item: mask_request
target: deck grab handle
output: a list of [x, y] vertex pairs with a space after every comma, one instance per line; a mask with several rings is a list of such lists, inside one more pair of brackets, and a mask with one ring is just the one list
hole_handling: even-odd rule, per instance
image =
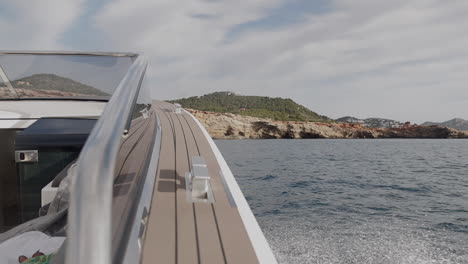
[[173, 105], [176, 107], [174, 111], [176, 114], [181, 114], [182, 112], [182, 106], [180, 104], [176, 103]]
[[187, 197], [189, 201], [194, 202], [204, 202], [213, 203], [214, 199], [213, 194], [211, 188], [209, 172], [205, 161], [203, 157], [197, 156], [193, 156], [191, 163], [191, 171], [186, 173], [185, 177], [186, 183], [186, 187]]

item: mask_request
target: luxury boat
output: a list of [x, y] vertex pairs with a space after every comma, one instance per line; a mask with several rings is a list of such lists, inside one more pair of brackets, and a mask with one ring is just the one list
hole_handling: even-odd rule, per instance
[[61, 263], [74, 264], [145, 263], [276, 263], [275, 258], [233, 175], [215, 144], [201, 124], [182, 106], [151, 100], [150, 85], [145, 78], [147, 63], [142, 55], [127, 53], [33, 52], [0, 52], [0, 263]]

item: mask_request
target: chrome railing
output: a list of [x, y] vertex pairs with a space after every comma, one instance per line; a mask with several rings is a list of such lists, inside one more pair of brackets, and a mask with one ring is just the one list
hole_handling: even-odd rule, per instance
[[112, 206], [114, 170], [120, 143], [124, 133], [128, 118], [132, 113], [132, 106], [137, 98], [139, 89], [146, 70], [147, 64], [146, 60], [140, 55], [134, 61], [129, 70], [116, 89], [95, 126], [82, 150], [77, 163], [76, 175], [72, 185], [68, 218], [67, 238], [65, 264], [110, 264], [112, 260]]

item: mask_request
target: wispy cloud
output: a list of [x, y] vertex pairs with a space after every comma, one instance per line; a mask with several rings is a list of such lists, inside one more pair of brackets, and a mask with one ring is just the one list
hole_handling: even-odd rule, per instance
[[[94, 33], [86, 35], [85, 28], [73, 23], [83, 23], [82, 19], [75, 19], [84, 11], [82, 0], [47, 0], [42, 2], [14, 1], [4, 3], [0, 16], [0, 33], [10, 38], [0, 40], [3, 48], [33, 48], [70, 47], [70, 33], [66, 30], [71, 26], [87, 44], [76, 43], [73, 47], [144, 52], [150, 59], [149, 76], [154, 87], [152, 96], [162, 99], [193, 95], [222, 90], [228, 90], [248, 94], [290, 97], [318, 112], [335, 117], [350, 115], [361, 117], [374, 116], [421, 122], [427, 119], [439, 121], [457, 116], [468, 118], [468, 88], [468, 36], [465, 32], [468, 27], [468, 2], [463, 0], [444, 1], [440, 0], [387, 1], [381, 0], [257, 0], [228, 1], [224, 0], [156, 1], [152, 0], [114, 1], [93, 6], [96, 10], [89, 12]], [[67, 39], [61, 41], [64, 31]]]
[[[468, 117], [468, 110], [462, 105], [468, 102], [467, 76], [468, 64], [468, 35], [464, 33], [464, 28], [468, 28], [468, 1], [454, 1], [418, 0], [414, 1], [337, 0], [319, 3], [319, 7], [288, 13], [291, 19], [283, 18], [284, 23], [270, 22], [268, 18], [282, 9], [287, 13], [288, 5], [296, 4], [301, 1], [183, 1], [140, 1], [110, 3], [97, 17], [97, 22], [105, 32], [113, 32], [114, 45], [119, 48], [132, 48], [146, 52], [151, 60], [151, 73], [155, 97], [166, 98], [193, 95], [219, 90], [231, 90], [246, 94], [265, 94], [275, 96], [291, 97], [319, 112], [336, 117], [347, 114], [356, 115], [360, 117], [379, 116], [420, 122], [429, 118], [441, 120], [457, 115]], [[229, 35], [236, 30], [236, 36]]]
[[62, 49], [66, 47], [61, 45], [61, 36], [80, 14], [84, 7], [84, 0], [47, 0], [35, 1], [19, 0], [11, 1], [1, 0], [0, 3], [0, 32], [1, 38], [0, 43], [1, 49], [9, 49], [13, 50], [22, 49]]

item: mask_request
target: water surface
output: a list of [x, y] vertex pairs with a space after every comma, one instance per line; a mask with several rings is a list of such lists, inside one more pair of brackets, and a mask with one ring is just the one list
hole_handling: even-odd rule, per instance
[[216, 140], [217, 144], [234, 174], [275, 253], [280, 263], [409, 263], [468, 263], [468, 140], [447, 140], [382, 139], [378, 140]]

